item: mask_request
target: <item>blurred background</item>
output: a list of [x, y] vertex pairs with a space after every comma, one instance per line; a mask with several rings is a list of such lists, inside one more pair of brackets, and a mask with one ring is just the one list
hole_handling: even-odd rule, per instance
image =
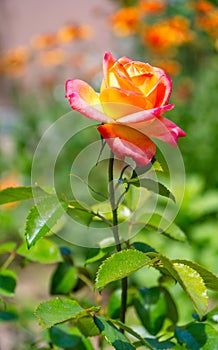
[[[186, 168], [186, 186], [183, 203], [175, 222], [188, 234], [190, 246], [171, 243], [159, 237], [148, 235], [145, 241], [170, 257], [187, 258], [195, 260], [218, 274], [218, 213], [218, 114], [218, 10], [217, 1], [167, 0], [52, 0], [25, 0], [21, 2], [14, 0], [0, 0], [0, 182], [0, 188], [31, 184], [31, 167], [33, 154], [41, 137], [46, 129], [61, 116], [71, 110], [65, 98], [65, 81], [75, 77], [86, 80], [98, 91], [102, 77], [102, 58], [105, 51], [111, 51], [115, 57], [128, 56], [135, 60], [140, 60], [163, 68], [173, 79], [173, 90], [171, 101], [177, 106], [167, 116], [186, 131], [187, 137], [178, 142]], [[13, 241], [19, 242], [23, 240], [23, 227], [29, 204], [3, 206], [0, 212], [0, 238], [2, 242]], [[69, 172], [69, 162], [92, 138], [91, 134], [84, 139], [79, 140], [64, 152], [57, 173], [57, 183], [65, 190], [65, 177]], [[40, 283], [28, 282], [32, 270], [20, 270], [21, 278], [24, 282], [18, 291], [17, 300], [23, 302], [23, 295], [27, 292], [32, 303], [32, 293], [44, 298]], [[13, 345], [0, 344], [0, 349], [13, 349]], [[49, 275], [50, 271], [45, 268], [44, 273]], [[35, 276], [36, 281], [40, 280], [40, 276]]]

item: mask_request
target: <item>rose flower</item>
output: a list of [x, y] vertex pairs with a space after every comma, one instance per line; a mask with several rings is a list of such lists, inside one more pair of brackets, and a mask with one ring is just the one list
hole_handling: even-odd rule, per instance
[[161, 116], [164, 112], [172, 109], [174, 105], [168, 103], [172, 88], [171, 80], [162, 69], [125, 57], [116, 60], [111, 53], [106, 53], [104, 57], [103, 66], [103, 70], [104, 76], [99, 93], [95, 92], [90, 85], [83, 81], [78, 79], [68, 80], [66, 83], [66, 95], [72, 108], [89, 118], [94, 119], [102, 123], [98, 128], [98, 130], [113, 152], [119, 159], [123, 160], [126, 156], [131, 158], [135, 161], [137, 166], [143, 166], [149, 163], [155, 154], [156, 150], [156, 146], [152, 138], [156, 138], [168, 143], [173, 146], [177, 146], [178, 137], [184, 137], [186, 133], [175, 124], [169, 120]]

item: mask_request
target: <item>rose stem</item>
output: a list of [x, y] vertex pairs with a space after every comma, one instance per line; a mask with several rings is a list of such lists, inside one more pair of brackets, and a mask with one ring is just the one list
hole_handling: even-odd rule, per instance
[[[115, 202], [115, 196], [114, 181], [113, 183], [114, 178], [113, 174], [114, 164], [114, 155], [112, 151], [111, 153], [109, 163], [108, 171], [109, 183], [110, 203], [111, 203], [113, 222], [113, 226], [112, 228], [116, 246], [116, 248], [118, 252], [122, 250], [122, 249], [119, 237], [118, 226], [118, 221], [117, 206]], [[120, 321], [124, 323], [125, 323], [125, 317], [127, 305], [127, 292], [128, 284], [127, 277], [126, 277], [122, 279], [121, 284], [122, 289], [121, 300]], [[124, 333], [124, 329], [121, 329], [121, 332]]]

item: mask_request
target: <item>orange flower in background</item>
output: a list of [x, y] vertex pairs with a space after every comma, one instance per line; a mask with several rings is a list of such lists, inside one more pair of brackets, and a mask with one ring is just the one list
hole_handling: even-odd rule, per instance
[[64, 42], [68, 42], [72, 41], [76, 38], [77, 32], [77, 27], [74, 25], [64, 25], [58, 32], [58, 37], [59, 41]]
[[93, 35], [93, 30], [91, 26], [87, 25], [74, 25], [70, 24], [62, 27], [58, 32], [58, 37], [60, 42], [67, 43], [72, 41], [75, 39], [90, 39]]
[[163, 20], [156, 23], [152, 25], [146, 27], [143, 33], [143, 40], [145, 44], [151, 49], [157, 51], [163, 51], [167, 50], [171, 47], [175, 47], [191, 41], [194, 35], [192, 31], [190, 30], [189, 25], [189, 21], [184, 17], [180, 16], [176, 16], [167, 20]]
[[65, 62], [67, 56], [65, 51], [60, 48], [56, 48], [56, 49], [49, 50], [42, 52], [40, 52], [37, 58], [38, 63], [43, 66], [56, 66], [61, 64]]
[[214, 7], [210, 2], [203, 0], [201, 0], [197, 2], [198, 3], [193, 4], [193, 6], [197, 11], [207, 14], [209, 10], [210, 12]]
[[137, 166], [143, 166], [149, 163], [153, 157], [156, 151], [155, 143], [150, 139], [154, 137], [170, 144], [176, 146], [179, 137], [185, 136], [184, 131], [171, 121], [162, 117], [163, 113], [171, 109], [175, 106], [168, 103], [170, 97], [172, 86], [171, 80], [162, 69], [152, 66], [147, 63], [132, 60], [126, 57], [116, 60], [109, 52], [104, 55], [103, 68], [104, 76], [99, 93], [95, 92], [90, 85], [83, 81], [78, 79], [68, 80], [66, 83], [66, 96], [69, 100], [71, 107], [82, 114], [91, 119], [95, 119], [103, 124], [98, 127], [98, 130], [113, 152], [119, 159], [123, 160], [126, 156], [131, 158], [136, 162]]
[[[16, 187], [20, 185], [20, 183], [17, 176], [14, 174], [10, 174], [0, 179], [0, 190], [2, 190], [9, 187]], [[7, 204], [1, 205], [1, 208], [9, 209], [12, 208], [18, 204], [18, 202], [12, 202]]]
[[166, 8], [166, 2], [162, 0], [143, 0], [139, 2], [139, 8], [142, 13], [147, 15], [148, 14], [156, 14], [162, 11]]
[[218, 8], [208, 1], [201, 0], [194, 4], [193, 3], [193, 7], [198, 13], [196, 17], [196, 24], [198, 27], [206, 32], [212, 37], [218, 38]]
[[25, 72], [29, 58], [30, 54], [28, 49], [24, 47], [18, 47], [18, 48], [10, 50], [7, 51], [3, 53], [0, 62], [0, 67], [1, 73], [6, 75], [10, 77], [18, 77], [22, 75]]
[[111, 18], [113, 29], [116, 34], [120, 36], [126, 36], [131, 35], [136, 33], [139, 25], [140, 19], [140, 14], [139, 10], [135, 7], [128, 7], [126, 8], [122, 8], [115, 13]]
[[214, 9], [206, 13], [204, 14], [206, 15], [198, 16], [196, 19], [196, 23], [198, 26], [199, 27], [204, 30], [210, 35], [217, 38], [218, 36], [218, 9], [214, 8]]
[[33, 38], [32, 38], [31, 42], [31, 46], [36, 49], [45, 49], [50, 48], [57, 45], [58, 43], [58, 38], [56, 33], [48, 33], [50, 34], [39, 35]]
[[80, 39], [89, 39], [93, 37], [94, 33], [94, 31], [92, 27], [88, 25], [80, 25], [79, 27], [78, 25], [77, 32], [77, 38]]

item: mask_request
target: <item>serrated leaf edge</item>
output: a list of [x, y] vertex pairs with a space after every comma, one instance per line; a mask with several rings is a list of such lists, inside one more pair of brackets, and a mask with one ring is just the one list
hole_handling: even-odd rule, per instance
[[[34, 211], [38, 212], [40, 218], [40, 213], [37, 207], [37, 204], [42, 202], [47, 198], [43, 198], [35, 205], [30, 209], [26, 219], [24, 233], [25, 231], [25, 235], [28, 249], [29, 249], [36, 244], [35, 243], [41, 238], [45, 236], [43, 235], [41, 236], [37, 239], [33, 238], [32, 240], [28, 240], [28, 231], [30, 228], [30, 222], [32, 218]], [[49, 219], [45, 221], [47, 222], [50, 220], [57, 209], [58, 208], [54, 208], [50, 213]], [[48, 229], [45, 235], [50, 231], [51, 231], [51, 228], [48, 227], [46, 223], [42, 226], [45, 228], [46, 226]], [[68, 204], [66, 202], [62, 202], [62, 204], [64, 204], [66, 205], [66, 209], [65, 211], [67, 211]], [[62, 205], [61, 204], [59, 205], [62, 206], [63, 210], [64, 211], [64, 209]], [[42, 229], [42, 227], [41, 227], [39, 231], [43, 230]], [[56, 220], [58, 221], [60, 218]], [[52, 196], [48, 197], [51, 198]]]
[[[104, 260], [104, 261], [100, 266], [97, 271], [96, 276], [94, 290], [99, 289], [101, 291], [106, 285], [115, 281], [117, 280], [111, 280], [110, 282], [103, 286], [98, 287], [96, 285], [98, 281], [98, 277], [99, 273], [107, 262], [108, 262], [108, 260], [112, 259], [114, 255], [122, 254], [126, 254], [124, 253], [130, 251], [134, 251], [143, 255], [146, 256], [146, 254], [136, 249], [126, 249], [121, 251], [120, 251], [113, 254]], [[140, 267], [136, 269], [132, 270], [131, 274], [132, 273], [149, 264], [150, 264], [150, 260], [147, 261], [147, 262]], [[121, 279], [125, 277], [126, 276], [119, 278]], [[127, 276], [129, 276], [128, 274]]]
[[188, 266], [194, 270], [198, 272], [198, 273], [202, 278], [207, 288], [213, 290], [217, 291], [217, 289], [210, 288], [207, 284], [207, 283], [204, 278], [204, 277], [201, 273], [201, 272], [197, 270], [198, 266], [201, 270], [202, 268], [207, 274], [208, 272], [210, 276], [214, 278], [218, 281], [218, 276], [209, 270], [208, 270], [203, 266], [195, 262], [190, 261], [185, 259], [173, 259], [172, 262], [175, 263], [180, 263]]

